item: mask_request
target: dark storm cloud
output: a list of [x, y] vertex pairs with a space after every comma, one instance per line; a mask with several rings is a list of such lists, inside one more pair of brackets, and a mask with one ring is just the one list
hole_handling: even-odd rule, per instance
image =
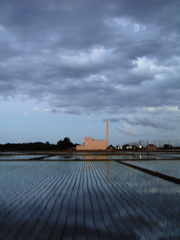
[[[179, 12], [180, 6], [179, 1], [154, 0], [150, 1], [137, 0], [117, 1], [58, 1], [54, 0], [50, 1], [1, 0], [0, 5], [0, 96], [5, 98], [9, 96], [23, 95], [36, 100], [48, 102], [49, 106], [57, 112], [80, 114], [102, 111], [110, 113], [116, 113], [122, 108], [129, 109], [139, 107], [179, 106], [180, 98], [180, 83], [179, 78], [180, 50], [179, 46], [180, 38], [179, 26], [180, 18]], [[146, 122], [147, 126], [157, 127], [153, 123], [146, 121], [141, 123], [144, 127]]]

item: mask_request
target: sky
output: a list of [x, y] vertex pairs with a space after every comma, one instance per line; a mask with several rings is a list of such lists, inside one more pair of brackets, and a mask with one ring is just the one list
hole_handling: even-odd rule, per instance
[[82, 144], [85, 137], [92, 137], [97, 140], [105, 138], [105, 119], [109, 118], [109, 126], [110, 144], [116, 145], [141, 141], [161, 141], [165, 143], [179, 142], [180, 123], [180, 0], [174, 0], [75, 0], [62, 1], [58, 0], [0, 0], [0, 144], [10, 143], [37, 142], [49, 142], [54, 144], [68, 136], [72, 142]]

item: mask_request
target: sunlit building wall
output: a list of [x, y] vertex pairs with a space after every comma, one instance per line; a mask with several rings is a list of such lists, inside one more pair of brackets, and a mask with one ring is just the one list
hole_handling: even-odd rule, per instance
[[146, 149], [149, 150], [157, 150], [157, 146], [153, 144], [150, 144], [146, 146]]
[[84, 144], [82, 145], [78, 145], [76, 146], [76, 150], [106, 150], [109, 144], [109, 137], [108, 122], [108, 118], [106, 121], [106, 140], [95, 140], [91, 138], [93, 137], [85, 137], [84, 142]]

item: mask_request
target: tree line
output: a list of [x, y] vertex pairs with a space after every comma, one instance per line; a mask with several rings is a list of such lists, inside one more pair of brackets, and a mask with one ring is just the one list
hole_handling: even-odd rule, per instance
[[51, 144], [47, 141], [46, 143], [41, 142], [19, 143], [12, 143], [0, 144], [0, 151], [45, 151], [58, 150], [62, 150], [75, 149], [75, 148], [77, 144], [73, 144], [70, 140], [70, 138], [66, 137], [62, 140], [60, 140], [56, 143], [58, 144]]

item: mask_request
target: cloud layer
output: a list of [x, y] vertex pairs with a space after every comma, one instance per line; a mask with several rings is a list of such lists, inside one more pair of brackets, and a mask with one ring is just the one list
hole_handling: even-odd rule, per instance
[[[47, 1], [1, 0], [0, 5], [0, 101], [16, 98], [23, 100], [28, 99], [46, 103], [48, 111], [55, 113], [61, 112], [69, 114], [81, 115], [86, 114], [106, 114], [115, 115], [123, 113], [125, 124], [121, 129], [124, 133], [131, 132], [136, 135], [128, 124], [134, 125], [149, 126], [153, 128], [168, 129], [175, 129], [179, 115], [180, 101], [180, 49], [179, 45], [180, 39], [180, 30], [179, 26], [180, 18], [179, 10], [180, 6], [180, 1], [159, 0], [145, 1], [141, 0], [91, 1], [72, 0], [64, 1], [51, 0]], [[168, 107], [178, 111], [171, 111], [170, 117]], [[126, 116], [130, 113], [134, 114], [133, 118]]]

